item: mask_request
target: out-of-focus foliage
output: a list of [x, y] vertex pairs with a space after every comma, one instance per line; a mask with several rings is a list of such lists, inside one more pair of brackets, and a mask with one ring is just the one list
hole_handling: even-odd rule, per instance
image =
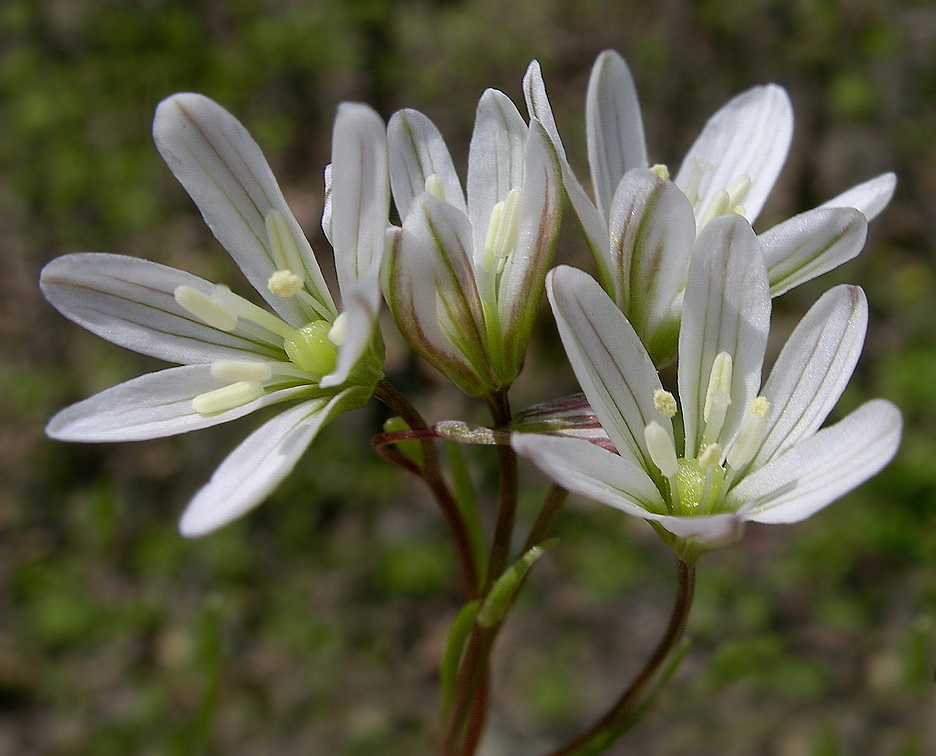
[[[366, 99], [386, 117], [398, 106], [424, 109], [463, 157], [477, 97], [489, 85], [520, 99], [520, 78], [531, 57], [540, 59], [570, 158], [584, 176], [583, 103], [589, 68], [599, 50], [613, 46], [629, 60], [642, 98], [652, 159], [675, 165], [708, 116], [736, 91], [772, 80], [789, 89], [798, 118], [792, 156], [761, 221], [763, 228], [887, 169], [899, 173], [898, 192], [858, 260], [778, 301], [774, 325], [787, 331], [825, 287], [846, 280], [866, 286], [873, 311], [867, 350], [841, 410], [879, 394], [901, 405], [908, 423], [903, 450], [884, 474], [807, 523], [788, 528], [751, 528], [742, 544], [704, 559], [689, 631], [695, 646], [656, 707], [614, 754], [923, 756], [936, 751], [931, 699], [936, 613], [936, 280], [936, 7], [912, 0], [664, 0], [524, 0], [507, 5], [491, 0], [3, 0], [0, 6], [0, 421], [0, 755], [409, 754], [430, 752], [437, 662], [459, 597], [443, 524], [417, 485], [373, 456], [367, 442], [383, 420], [379, 407], [358, 412], [326, 430], [296, 474], [257, 513], [209, 538], [190, 543], [177, 536], [175, 522], [186, 500], [255, 419], [182, 438], [118, 446], [65, 446], [42, 438], [42, 423], [55, 409], [144, 370], [148, 363], [70, 326], [41, 300], [35, 284], [40, 266], [59, 253], [88, 249], [140, 255], [238, 285], [236, 273], [158, 157], [148, 134], [155, 103], [173, 91], [200, 90], [237, 114], [264, 148], [315, 248], [325, 244], [318, 227], [330, 122], [339, 100]], [[647, 528], [605, 508], [573, 499], [558, 526], [561, 543], [538, 563], [501, 640], [488, 755], [538, 753], [584, 725], [617, 694], [665, 622], [673, 586], [668, 554]], [[473, 412], [464, 400], [411, 360], [389, 331], [390, 375], [435, 420]], [[546, 316], [538, 326], [542, 341], [514, 393], [517, 407], [573, 389]], [[570, 213], [558, 259], [589, 266]], [[483, 493], [492, 462], [488, 449], [470, 450]], [[529, 470], [528, 508], [546, 489]]]

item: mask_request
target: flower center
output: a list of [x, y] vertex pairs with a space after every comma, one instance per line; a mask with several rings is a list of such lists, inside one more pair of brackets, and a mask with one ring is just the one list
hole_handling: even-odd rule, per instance
[[715, 217], [732, 213], [745, 214], [745, 209], [742, 204], [747, 197], [751, 187], [751, 181], [749, 176], [745, 174], [738, 177], [728, 186], [716, 193], [705, 208], [699, 207], [701, 182], [705, 174], [715, 170], [716, 166], [704, 158], [696, 157], [690, 160], [691, 169], [683, 191], [695, 210], [698, 219], [697, 230], [699, 231]]
[[337, 364], [337, 347], [343, 340], [344, 318], [340, 315], [333, 324], [325, 320], [315, 320], [299, 329], [294, 329], [275, 315], [231, 292], [228, 288], [217, 284], [207, 293], [194, 287], [182, 285], [175, 289], [174, 297], [179, 307], [204, 323], [225, 332], [234, 332], [241, 324], [248, 329], [259, 327], [282, 338], [282, 347], [289, 362], [273, 359], [265, 361], [217, 360], [211, 364], [211, 374], [227, 384], [219, 388], [196, 396], [192, 401], [192, 408], [200, 414], [208, 415], [235, 409], [263, 396], [271, 382], [278, 379], [317, 384], [322, 377], [332, 372]]
[[[725, 448], [719, 443], [731, 398], [732, 358], [726, 351], [716, 356], [711, 370], [702, 417], [704, 424], [701, 443], [692, 456], [677, 457], [671, 430], [652, 420], [643, 431], [650, 460], [668, 481], [668, 505], [670, 513], [680, 515], [709, 514], [720, 510], [721, 502], [737, 476], [755, 457], [766, 435], [769, 403], [765, 397], [760, 396], [751, 401], [737, 433]], [[672, 418], [677, 410], [676, 400], [669, 392], [659, 389], [654, 392], [654, 405], [663, 417]]]

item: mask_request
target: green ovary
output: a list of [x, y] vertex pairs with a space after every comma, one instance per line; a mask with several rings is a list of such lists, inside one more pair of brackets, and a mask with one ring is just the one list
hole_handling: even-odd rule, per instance
[[301, 369], [318, 376], [323, 376], [332, 372], [336, 366], [337, 358], [336, 349], [328, 337], [331, 324], [323, 320], [311, 322], [297, 331], [294, 336], [284, 339], [284, 348], [290, 360]]
[[[708, 468], [703, 468], [695, 458], [679, 458], [678, 463], [678, 470], [675, 476], [679, 499], [675, 514], [682, 515], [708, 514], [718, 511], [718, 506], [721, 490], [725, 475], [724, 469], [718, 465], [714, 465]], [[706, 480], [710, 477], [708, 490], [706, 492]]]

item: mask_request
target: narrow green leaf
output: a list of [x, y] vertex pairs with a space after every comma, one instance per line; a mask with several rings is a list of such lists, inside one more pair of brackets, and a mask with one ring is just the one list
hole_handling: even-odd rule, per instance
[[458, 671], [468, 637], [473, 626], [480, 602], [476, 599], [464, 605], [455, 618], [449, 631], [440, 669], [441, 707], [443, 720], [447, 719], [450, 708], [454, 699], [455, 685], [458, 678]]
[[558, 539], [554, 538], [533, 547], [526, 552], [498, 578], [492, 587], [478, 613], [477, 622], [483, 628], [490, 628], [502, 621], [511, 607], [516, 594], [530, 569], [543, 553], [557, 543]]

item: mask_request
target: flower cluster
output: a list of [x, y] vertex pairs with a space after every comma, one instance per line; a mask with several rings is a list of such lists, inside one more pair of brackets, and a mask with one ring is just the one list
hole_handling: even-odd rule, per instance
[[[63, 440], [110, 441], [152, 438], [212, 426], [272, 404], [286, 407], [238, 446], [188, 506], [180, 526], [186, 535], [206, 534], [257, 505], [293, 467], [322, 426], [336, 415], [381, 394], [383, 345], [376, 323], [382, 297], [411, 347], [469, 395], [502, 398], [521, 370], [541, 292], [546, 289], [566, 351], [589, 404], [558, 402], [534, 413], [539, 428], [557, 426], [559, 435], [522, 427], [482, 435], [513, 446], [562, 486], [647, 519], [686, 562], [737, 538], [744, 521], [789, 522], [805, 518], [880, 470], [898, 449], [900, 413], [886, 400], [871, 401], [832, 426], [821, 428], [855, 367], [866, 329], [867, 309], [862, 291], [853, 285], [833, 288], [810, 309], [761, 383], [772, 298], [856, 256], [865, 242], [868, 222], [888, 203], [896, 182], [886, 173], [757, 235], [752, 228], [787, 156], [794, 124], [788, 96], [778, 85], [757, 86], [734, 98], [710, 119], [675, 174], [649, 161], [633, 77], [620, 55], [605, 51], [592, 69], [585, 114], [592, 198], [568, 163], [537, 62], [523, 78], [528, 120], [503, 93], [488, 89], [479, 101], [464, 190], [439, 130], [418, 111], [401, 110], [386, 123], [364, 104], [343, 104], [336, 118], [322, 225], [335, 253], [341, 310], [332, 299], [311, 249], [256, 143], [228, 111], [199, 94], [178, 94], [159, 104], [153, 130], [158, 149], [266, 306], [183, 271], [124, 256], [83, 253], [56, 259], [42, 271], [42, 292], [64, 315], [112, 342], [180, 365], [126, 382], [59, 412], [48, 425], [48, 434]], [[568, 266], [549, 271], [565, 192], [592, 251], [598, 280]], [[678, 358], [678, 397], [664, 389], [656, 368]], [[570, 406], [580, 427], [561, 435]], [[585, 429], [580, 420], [591, 412], [601, 425]], [[400, 225], [390, 222], [391, 194]]]

